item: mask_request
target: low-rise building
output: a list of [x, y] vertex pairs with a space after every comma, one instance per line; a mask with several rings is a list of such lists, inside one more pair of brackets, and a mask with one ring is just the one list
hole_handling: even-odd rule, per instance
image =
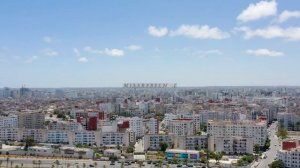
[[200, 159], [200, 155], [199, 151], [193, 150], [189, 150], [173, 149], [167, 149], [165, 153], [166, 153], [166, 158], [169, 160], [177, 159], [180, 160], [198, 160]]

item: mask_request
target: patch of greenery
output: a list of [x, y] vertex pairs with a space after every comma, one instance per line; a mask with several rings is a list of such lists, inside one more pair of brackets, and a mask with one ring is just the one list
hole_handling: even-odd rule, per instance
[[277, 132], [277, 136], [281, 138], [282, 139], [284, 139], [288, 137], [287, 135], [288, 135], [287, 129], [280, 127], [279, 127]]
[[285, 168], [284, 163], [280, 160], [276, 160], [272, 162], [269, 166], [269, 168]]
[[247, 155], [244, 155], [243, 157], [238, 160], [236, 164], [233, 165], [238, 166], [244, 166], [248, 165], [253, 162], [253, 161], [255, 158], [256, 157], [250, 154]]

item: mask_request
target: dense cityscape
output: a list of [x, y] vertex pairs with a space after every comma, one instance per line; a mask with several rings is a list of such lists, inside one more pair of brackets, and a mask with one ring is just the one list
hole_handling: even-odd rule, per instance
[[8, 0], [0, 2], [0, 168], [300, 168], [300, 58], [299, 54], [300, 30], [300, 0], [138, 0]]
[[[300, 105], [300, 87], [200, 87], [188, 88], [155, 84], [134, 84], [130, 87], [108, 88], [64, 88], [60, 89], [6, 88], [0, 89], [0, 140], [2, 141], [1, 156], [2, 163], [14, 166], [29, 166], [35, 164], [41, 167], [95, 167], [113, 167], [139, 166], [152, 167], [211, 166], [234, 167], [245, 166], [266, 167], [275, 160], [279, 160], [289, 167], [298, 167], [300, 119], [299, 115]], [[26, 161], [17, 160], [24, 157], [31, 158]]]

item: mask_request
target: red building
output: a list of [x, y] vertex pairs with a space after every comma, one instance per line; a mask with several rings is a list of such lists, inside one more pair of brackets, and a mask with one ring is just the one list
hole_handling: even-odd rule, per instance
[[97, 117], [89, 117], [87, 125], [87, 130], [97, 130]]
[[98, 115], [99, 120], [104, 120], [105, 119], [104, 112], [99, 112]]
[[283, 141], [282, 144], [282, 150], [288, 150], [292, 148], [296, 148], [297, 146], [297, 142], [295, 141]]

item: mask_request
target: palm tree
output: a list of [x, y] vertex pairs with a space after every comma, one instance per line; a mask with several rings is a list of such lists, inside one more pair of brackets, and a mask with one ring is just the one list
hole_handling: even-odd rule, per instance
[[87, 164], [83, 163], [83, 168], [87, 167], [86, 166], [86, 165]]
[[23, 168], [23, 163], [21, 163], [21, 168]]
[[32, 161], [33, 167], [35, 167], [36, 161], [34, 160]]
[[2, 167], [2, 162], [4, 161], [0, 160], [0, 167]]
[[6, 167], [8, 167], [9, 158], [7, 156], [6, 163]]
[[39, 168], [40, 168], [42, 162], [43, 161], [39, 160], [38, 161]]
[[58, 167], [60, 163], [58, 162], [60, 161], [56, 160], [55, 163], [57, 167]]

